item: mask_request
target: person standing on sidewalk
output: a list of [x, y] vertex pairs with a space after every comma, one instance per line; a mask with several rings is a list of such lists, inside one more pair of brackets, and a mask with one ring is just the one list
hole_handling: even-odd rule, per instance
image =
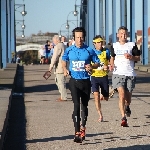
[[40, 64], [44, 64], [45, 58], [45, 49], [41, 48], [39, 51], [40, 56], [41, 60], [40, 59]]
[[121, 126], [125, 127], [128, 126], [126, 117], [128, 117], [131, 115], [131, 111], [129, 106], [131, 102], [132, 92], [135, 86], [135, 78], [136, 74], [134, 68], [134, 62], [136, 61], [140, 61], [140, 51], [135, 43], [127, 41], [127, 36], [128, 30], [126, 27], [122, 26], [118, 29], [118, 33], [117, 35], [119, 39], [118, 42], [114, 43], [113, 42], [113, 46], [111, 50], [111, 58], [110, 65], [111, 63], [110, 70], [113, 70], [113, 74], [112, 79], [113, 88], [115, 89], [117, 88], [119, 95], [119, 107], [121, 114], [122, 117]]
[[51, 72], [55, 65], [55, 69], [54, 73], [56, 74], [55, 81], [59, 91], [61, 95], [61, 97], [55, 101], [63, 102], [61, 101], [66, 101], [67, 99], [66, 81], [66, 77], [64, 76], [64, 72], [62, 66], [62, 57], [64, 53], [64, 45], [62, 42], [61, 43], [58, 35], [55, 35], [53, 38], [53, 43], [55, 44], [53, 54], [51, 60], [51, 65], [50, 63], [49, 71]]
[[[70, 75], [71, 77], [69, 83], [71, 94], [74, 105], [74, 110], [72, 116], [74, 124], [75, 129], [75, 133], [74, 142], [80, 143], [81, 141], [85, 139], [85, 127], [87, 119], [88, 113], [88, 102], [90, 98], [91, 87], [90, 76], [89, 74], [91, 73], [92, 69], [96, 69], [100, 65], [99, 62], [100, 62], [96, 54], [93, 49], [82, 43], [85, 41], [86, 32], [85, 29], [81, 27], [78, 27], [73, 30], [73, 36], [75, 40], [75, 45], [73, 45], [67, 48], [62, 58], [62, 63], [64, 71], [64, 76]], [[80, 97], [81, 99], [81, 107], [82, 113], [81, 111], [82, 122], [82, 126], [80, 126]], [[69, 61], [70, 62], [69, 67], [69, 72], [67, 69], [67, 61]], [[91, 65], [91, 60], [95, 64]]]
[[48, 64], [49, 64], [49, 60], [50, 48], [50, 42], [51, 41], [47, 40], [45, 46], [44, 45], [45, 53], [45, 63]]
[[[108, 101], [109, 95], [109, 87], [108, 72], [109, 66], [108, 68], [110, 57], [110, 50], [107, 49], [102, 47], [103, 45], [103, 41], [104, 41], [100, 35], [98, 35], [93, 38], [93, 44], [95, 48], [95, 50], [94, 50], [101, 62], [101, 66], [96, 69], [93, 69], [91, 76], [92, 92], [94, 95], [95, 103], [97, 111], [98, 111], [99, 117], [98, 121], [101, 122], [103, 121], [103, 117], [101, 108], [101, 104], [100, 100], [104, 100]], [[101, 88], [101, 93], [100, 91]]]

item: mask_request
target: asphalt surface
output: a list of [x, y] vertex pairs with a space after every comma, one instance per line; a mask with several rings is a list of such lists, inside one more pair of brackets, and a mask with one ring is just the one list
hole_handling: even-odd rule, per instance
[[[107, 102], [102, 100], [102, 109], [104, 118], [104, 122], [98, 123], [98, 115], [96, 111], [94, 102], [92, 94], [89, 103], [89, 114], [86, 129], [87, 127], [86, 134], [87, 132], [86, 139], [82, 144], [75, 143], [73, 142], [74, 132], [74, 128], [72, 118], [73, 104], [71, 98], [70, 91], [68, 90], [68, 102], [56, 102], [55, 100], [60, 97], [60, 95], [54, 81], [54, 74], [46, 81], [43, 77], [44, 72], [48, 69], [48, 65], [32, 65], [30, 66], [24, 66], [24, 104], [25, 105], [21, 104], [24, 112], [22, 127], [23, 131], [25, 128], [24, 137], [24, 149], [31, 150], [98, 150], [150, 150], [150, 74], [146, 72], [141, 72], [137, 71], [137, 82], [136, 87], [134, 91], [131, 106], [132, 114], [128, 121], [129, 127], [120, 127], [121, 119], [120, 112], [118, 106], [118, 97], [117, 93]], [[16, 146], [14, 150], [18, 150]], [[18, 145], [18, 149], [21, 150]], [[68, 77], [67, 81], [70, 79]], [[26, 121], [24, 124], [24, 119]]]

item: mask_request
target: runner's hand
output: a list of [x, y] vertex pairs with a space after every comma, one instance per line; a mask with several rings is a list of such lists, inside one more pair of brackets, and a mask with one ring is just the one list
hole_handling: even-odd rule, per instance
[[114, 70], [114, 65], [109, 65], [109, 70], [112, 71]]
[[108, 66], [104, 65], [103, 68], [104, 70], [108, 70], [110, 68]]
[[65, 77], [69, 76], [69, 71], [66, 69], [64, 72], [64, 76], [67, 76]]
[[91, 72], [92, 71], [92, 67], [91, 64], [87, 64], [86, 66], [85, 64], [85, 69], [87, 72]]
[[132, 59], [132, 55], [128, 54], [130, 53], [125, 53], [124, 55], [126, 59]]

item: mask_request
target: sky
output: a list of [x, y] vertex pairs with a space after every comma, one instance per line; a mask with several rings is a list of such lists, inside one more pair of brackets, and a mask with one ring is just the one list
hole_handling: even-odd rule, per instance
[[[75, 17], [72, 13], [74, 10], [75, 1], [77, 5], [80, 5], [80, 0], [14, 0], [16, 4], [25, 4], [25, 8], [27, 12], [27, 14], [24, 18], [26, 27], [25, 30], [25, 35], [26, 37], [31, 35], [32, 34], [37, 34], [40, 30], [42, 33], [49, 32], [53, 32], [57, 33], [61, 30], [65, 31], [61, 34], [67, 36], [67, 31], [65, 27], [65, 23], [67, 22], [67, 17], [70, 22], [69, 21], [70, 29], [69, 27], [70, 33], [74, 27], [75, 28], [77, 22], [77, 17]], [[135, 29], [138, 30], [142, 29], [142, 0], [136, 0], [135, 13]], [[115, 10], [117, 11], [117, 19], [116, 26], [117, 24], [116, 31], [120, 25], [120, 15], [119, 17], [120, 11], [119, 5], [119, 0], [115, 0], [117, 1], [117, 5], [115, 6], [119, 9]], [[19, 7], [15, 13], [16, 15], [16, 20], [23, 20], [22, 16], [19, 12], [20, 10], [21, 12], [23, 8]], [[129, 1], [131, 0], [127, 0], [128, 12], [127, 10], [128, 21], [127, 19], [128, 29], [130, 28], [129, 11]], [[150, 18], [150, 4], [150, 0], [148, 0], [148, 18]], [[109, 27], [109, 31], [111, 35], [112, 29], [112, 22], [110, 21]], [[110, 15], [110, 19], [111, 21], [111, 3], [109, 4], [110, 12], [109, 10]], [[21, 28], [19, 24], [16, 25], [17, 30], [21, 30]], [[150, 26], [150, 19], [148, 21], [148, 26]], [[77, 10], [79, 11], [80, 9], [78, 6]]]

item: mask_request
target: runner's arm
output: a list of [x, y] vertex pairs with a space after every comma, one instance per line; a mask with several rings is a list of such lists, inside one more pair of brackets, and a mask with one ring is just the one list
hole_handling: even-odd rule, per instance
[[66, 49], [62, 57], [62, 67], [64, 71], [64, 76], [68, 76], [69, 74], [69, 72], [67, 68], [68, 66], [67, 67], [67, 63], [69, 60], [69, 55], [68, 57], [69, 51], [68, 53], [69, 49]]
[[136, 61], [140, 61], [140, 59], [141, 51], [137, 49], [139, 48], [137, 46], [136, 43], [132, 50], [132, 55], [130, 59], [131, 60]]
[[100, 65], [100, 60], [94, 50], [92, 52], [92, 60], [93, 64], [92, 65], [92, 69], [97, 69]]
[[116, 54], [115, 55], [113, 46], [111, 46], [110, 51], [110, 56], [111, 56], [110, 60], [110, 64], [113, 68], [114, 65], [114, 62]]

